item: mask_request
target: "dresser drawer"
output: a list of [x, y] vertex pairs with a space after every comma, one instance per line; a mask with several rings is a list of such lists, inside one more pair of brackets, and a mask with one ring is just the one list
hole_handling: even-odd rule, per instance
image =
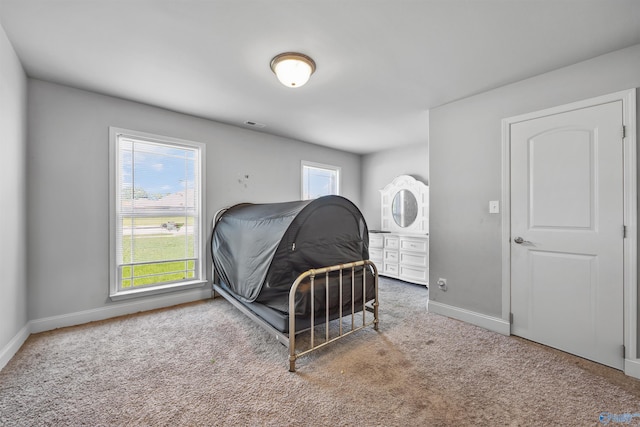
[[384, 244], [384, 239], [383, 235], [375, 233], [371, 233], [373, 234], [369, 234], [369, 247], [372, 248], [383, 248]]
[[400, 250], [413, 251], [418, 252], [427, 253], [428, 249], [428, 240], [424, 239], [420, 239], [404, 237], [400, 237]]
[[379, 248], [369, 248], [369, 259], [375, 262], [384, 260], [383, 259], [383, 249]]
[[403, 265], [408, 265], [420, 267], [424, 267], [424, 268], [428, 267], [428, 256], [426, 253], [408, 252], [401, 251], [399, 254], [399, 263]]
[[398, 249], [399, 247], [399, 238], [396, 236], [385, 236], [384, 239], [384, 245], [385, 249]]
[[399, 257], [398, 251], [385, 249], [383, 255], [385, 263], [386, 262], [398, 263]]
[[399, 278], [409, 282], [422, 284], [427, 285], [429, 272], [428, 268], [422, 268], [403, 265], [399, 265]]
[[383, 268], [383, 272], [388, 276], [394, 277], [398, 277], [398, 264], [394, 263], [392, 263], [384, 262]]

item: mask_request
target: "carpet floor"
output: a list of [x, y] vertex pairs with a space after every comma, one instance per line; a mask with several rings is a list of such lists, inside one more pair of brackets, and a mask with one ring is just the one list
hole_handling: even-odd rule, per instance
[[222, 298], [183, 305], [32, 335], [0, 374], [0, 426], [181, 426], [531, 426], [640, 425], [640, 381], [613, 369], [516, 337], [503, 336], [468, 324], [426, 312], [427, 290], [423, 287], [381, 277], [380, 286], [380, 332], [368, 328], [298, 360], [296, 373], [288, 372], [288, 350]]

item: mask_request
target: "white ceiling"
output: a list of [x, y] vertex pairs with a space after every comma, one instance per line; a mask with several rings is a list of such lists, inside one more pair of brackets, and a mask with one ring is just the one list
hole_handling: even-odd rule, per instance
[[[429, 108], [613, 51], [640, 42], [640, 0], [196, 0], [0, 0], [0, 20], [29, 76], [140, 102], [243, 127], [246, 120], [266, 124], [260, 131], [359, 153], [368, 153], [397, 146], [427, 141]], [[314, 57], [318, 68], [307, 85], [293, 90], [280, 85], [268, 66], [273, 56], [285, 51], [298, 51]]]

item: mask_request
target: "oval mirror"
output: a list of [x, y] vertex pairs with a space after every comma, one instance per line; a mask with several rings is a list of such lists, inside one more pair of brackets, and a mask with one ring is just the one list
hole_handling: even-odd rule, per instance
[[411, 226], [417, 217], [418, 211], [418, 206], [417, 201], [413, 193], [408, 190], [404, 189], [397, 192], [392, 202], [392, 215], [394, 220], [397, 225], [404, 228]]

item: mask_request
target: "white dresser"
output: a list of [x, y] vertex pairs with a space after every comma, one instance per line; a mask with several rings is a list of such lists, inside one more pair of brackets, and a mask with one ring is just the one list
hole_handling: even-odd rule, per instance
[[413, 283], [428, 285], [429, 275], [429, 188], [423, 183], [408, 175], [402, 175], [397, 177], [390, 183], [380, 190], [381, 198], [381, 232], [369, 232], [369, 251], [370, 259], [376, 264], [379, 274]]
[[429, 257], [428, 250], [428, 236], [397, 233], [369, 233], [369, 251], [370, 259], [376, 264], [379, 274], [413, 283], [428, 285], [428, 261]]

